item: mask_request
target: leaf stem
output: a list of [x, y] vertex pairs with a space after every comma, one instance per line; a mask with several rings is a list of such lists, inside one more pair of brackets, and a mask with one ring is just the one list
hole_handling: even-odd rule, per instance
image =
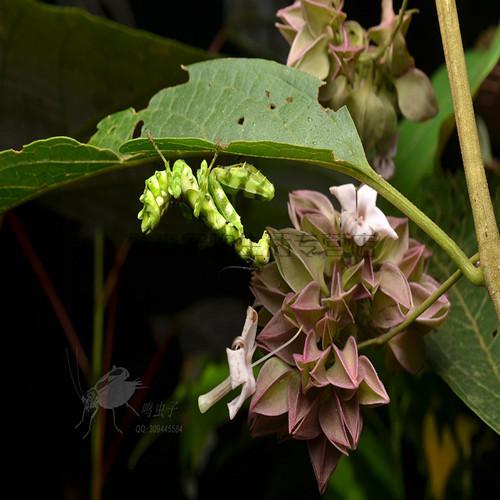
[[481, 265], [484, 271], [486, 285], [496, 311], [498, 319], [500, 320], [500, 266], [499, 259], [500, 237], [490, 196], [485, 172], [482, 160], [478, 135], [468, 78], [455, 0], [436, 0], [436, 4], [453, 102], [467, 185], [478, 243]]
[[447, 253], [468, 280], [473, 284], [478, 286], [484, 284], [484, 276], [481, 268], [474, 266], [466, 255], [454, 240], [438, 225], [388, 182], [380, 176], [374, 172], [372, 176], [363, 176], [362, 180], [373, 188], [387, 200], [412, 220]]
[[[411, 311], [401, 323], [384, 334], [381, 335], [372, 339], [367, 340], [358, 344], [358, 350], [360, 350], [373, 345], [383, 345], [392, 339], [404, 330], [423, 313], [435, 302], [453, 285], [458, 281], [463, 274], [460, 269], [456, 271], [438, 288], [424, 301], [417, 307]], [[470, 263], [473, 264], [479, 260], [479, 253], [477, 253], [470, 258]]]
[[[93, 275], [94, 287], [93, 328], [92, 365], [92, 375], [94, 383], [98, 380], [102, 373], [103, 353], [103, 334], [104, 312], [105, 305], [103, 298], [104, 238], [102, 228], [96, 228], [94, 235], [94, 271]], [[93, 500], [101, 500], [102, 496], [102, 476], [103, 454], [103, 416], [102, 409], [98, 407], [97, 413], [94, 424], [91, 431], [91, 456], [92, 470], [91, 493], [90, 498]]]
[[402, 5], [398, 13], [398, 20], [396, 25], [394, 29], [391, 34], [391, 36], [387, 45], [386, 48], [391, 45], [395, 38], [402, 25], [404, 19], [404, 15], [407, 9], [408, 0], [403, 0]]

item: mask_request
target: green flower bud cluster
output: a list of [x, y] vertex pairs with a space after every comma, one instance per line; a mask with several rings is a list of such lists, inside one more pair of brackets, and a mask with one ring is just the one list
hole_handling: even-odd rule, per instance
[[437, 112], [437, 103], [433, 88], [427, 76], [415, 67], [415, 63], [407, 48], [405, 37], [412, 17], [416, 10], [409, 10], [395, 15], [391, 0], [382, 0], [382, 18], [380, 24], [365, 31], [356, 21], [348, 20], [342, 9], [344, 0], [296, 0], [292, 5], [276, 12], [282, 22], [276, 25], [291, 46], [287, 64], [307, 72], [325, 81], [326, 85], [320, 90], [320, 102], [335, 110], [346, 104], [355, 123], [368, 156], [374, 167], [387, 179], [394, 171], [393, 159], [397, 144], [397, 121], [399, 113], [413, 121], [422, 121], [433, 117]]

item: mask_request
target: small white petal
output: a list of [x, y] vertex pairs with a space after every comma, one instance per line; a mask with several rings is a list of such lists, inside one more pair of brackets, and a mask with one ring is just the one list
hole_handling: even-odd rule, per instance
[[386, 236], [392, 239], [399, 239], [397, 234], [390, 224], [384, 213], [377, 207], [373, 207], [367, 215], [366, 220], [374, 231], [382, 237]]
[[358, 216], [367, 217], [371, 209], [376, 206], [377, 192], [368, 185], [363, 185], [358, 189], [357, 194], [357, 202]]
[[355, 243], [359, 246], [363, 246], [371, 237], [373, 235], [373, 231], [367, 221], [362, 222], [358, 224], [354, 233], [353, 236]]
[[234, 399], [227, 404], [231, 421], [233, 419], [243, 404], [246, 399], [252, 395], [255, 391], [256, 387], [256, 383], [253, 378], [252, 381], [244, 385], [239, 396]]
[[330, 192], [336, 197], [340, 204], [343, 210], [351, 212], [355, 212], [356, 208], [356, 187], [352, 184], [347, 184], [339, 186], [334, 186], [330, 187]]
[[240, 385], [246, 383], [249, 378], [248, 370], [246, 360], [246, 354], [244, 349], [240, 349], [234, 350], [226, 348], [228, 362], [230, 373], [231, 386], [233, 390]]

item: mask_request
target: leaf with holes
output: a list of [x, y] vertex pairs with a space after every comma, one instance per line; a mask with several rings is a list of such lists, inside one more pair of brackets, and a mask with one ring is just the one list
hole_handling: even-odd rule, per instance
[[[189, 66], [190, 79], [187, 83], [162, 90], [152, 98], [148, 107], [137, 112], [131, 108], [102, 119], [88, 146], [67, 138], [54, 138], [33, 143], [20, 152], [8, 151], [0, 153], [0, 210], [5, 210], [50, 189], [83, 177], [123, 167], [157, 161], [157, 154], [146, 137], [149, 131], [166, 157], [175, 158], [216, 152], [227, 154], [274, 159], [297, 160], [320, 165], [351, 175], [361, 180], [370, 178], [375, 183], [378, 177], [367, 162], [362, 145], [353, 122], [345, 107], [336, 112], [324, 108], [316, 101], [320, 80], [303, 72], [270, 61], [255, 59], [219, 59]], [[68, 144], [72, 144], [75, 151], [87, 151], [107, 161], [94, 160], [86, 166], [82, 157], [72, 160], [68, 154]], [[139, 138], [131, 139], [135, 131], [142, 133]], [[22, 184], [27, 189], [14, 189]]]
[[322, 107], [317, 100], [319, 80], [308, 74], [271, 61], [256, 59], [222, 59], [196, 64], [189, 67], [190, 81], [186, 84], [162, 90], [152, 98], [147, 108], [137, 113], [137, 121], [143, 122], [142, 137], [127, 142], [119, 149], [123, 154], [153, 154], [153, 149], [146, 138], [146, 133], [151, 132], [161, 150], [210, 152], [216, 150], [227, 153], [261, 157], [293, 159], [327, 163], [347, 173], [360, 172], [371, 174], [372, 170], [367, 162], [362, 145], [351, 117], [345, 107], [336, 112]]
[[[429, 363], [438, 372], [454, 391], [475, 413], [500, 434], [500, 342], [495, 311], [486, 288], [473, 286], [463, 277], [449, 292], [451, 307], [449, 317], [441, 328], [426, 336], [426, 352]], [[464, 178], [462, 174], [456, 178], [438, 179], [426, 189], [428, 205], [437, 223], [441, 225], [458, 241], [467, 254], [472, 255], [477, 251], [470, 207], [464, 194], [466, 190]], [[433, 251], [431, 262], [431, 273], [441, 280], [445, 279], [455, 271], [455, 267], [443, 252], [429, 244]], [[500, 198], [495, 205], [500, 208]]]

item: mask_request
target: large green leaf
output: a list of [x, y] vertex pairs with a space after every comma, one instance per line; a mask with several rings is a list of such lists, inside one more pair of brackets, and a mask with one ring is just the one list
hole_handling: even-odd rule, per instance
[[131, 29], [86, 13], [78, 9], [54, 7], [28, 0], [0, 0], [0, 110], [0, 149], [15, 147], [43, 137], [63, 135], [86, 139], [93, 131], [96, 123], [105, 115], [130, 106], [144, 106], [151, 95], [162, 88], [184, 82], [188, 77], [180, 66], [209, 58], [209, 53], [145, 32]]
[[[194, 64], [189, 69], [190, 79], [188, 84], [162, 90], [152, 98], [147, 108], [138, 113], [138, 119], [143, 121], [142, 137], [148, 132], [159, 139], [158, 144], [163, 150], [212, 151], [216, 149], [228, 153], [274, 158], [299, 159], [329, 163], [337, 163], [340, 168], [352, 171], [371, 172], [355, 127], [346, 107], [336, 112], [322, 107], [317, 100], [319, 80], [310, 75], [271, 61], [256, 59], [221, 59], [207, 63]], [[145, 137], [126, 142], [120, 149], [123, 154], [153, 153], [153, 148]]]
[[[429, 362], [464, 402], [481, 418], [497, 432], [500, 433], [500, 344], [496, 316], [493, 306], [486, 289], [474, 286], [462, 278], [448, 293], [452, 305], [448, 319], [441, 328], [426, 337], [426, 349]], [[467, 254], [472, 255], [477, 251], [473, 222], [467, 198], [464, 178], [462, 174], [458, 178], [451, 177], [428, 183], [426, 190], [428, 206], [436, 221], [449, 231], [461, 245]], [[455, 265], [437, 248], [429, 243], [433, 250], [433, 256], [431, 260], [431, 273], [441, 280], [445, 279], [455, 271]], [[500, 209], [500, 194], [497, 189], [496, 198], [496, 206]]]
[[[86, 166], [80, 157], [73, 161], [58, 143], [78, 145], [77, 141], [54, 137], [46, 148], [46, 141], [35, 142], [20, 152], [8, 151], [0, 153], [0, 211], [10, 208], [47, 190], [83, 177], [121, 167], [144, 163], [158, 157], [145, 135], [150, 132], [167, 156], [175, 157], [214, 152], [267, 158], [299, 160], [324, 165], [359, 178], [377, 178], [366, 159], [354, 124], [346, 108], [333, 112], [322, 107], [317, 100], [319, 80], [303, 72], [269, 61], [254, 59], [220, 59], [189, 66], [190, 79], [188, 83], [162, 90], [152, 98], [148, 108], [138, 112], [129, 109], [104, 119], [88, 145], [81, 145], [80, 151], [89, 151], [106, 158], [106, 162], [96, 160]], [[25, 178], [30, 178], [29, 190], [15, 190], [15, 186], [22, 185]], [[132, 133], [142, 125], [141, 138], [131, 139]]]
[[[424, 178], [432, 173], [444, 146], [455, 126], [454, 119], [453, 105], [446, 67], [442, 66], [433, 76], [432, 83], [435, 90], [439, 106], [439, 112], [434, 118], [423, 123], [417, 123], [403, 120], [399, 128], [398, 152], [395, 160], [396, 166], [396, 172], [392, 182], [399, 190], [407, 194], [413, 193]], [[466, 60], [470, 85], [472, 93], [476, 93], [481, 84], [498, 62], [500, 55], [500, 29], [497, 30], [492, 44], [488, 51], [469, 51], [466, 55]]]
[[65, 137], [55, 137], [37, 141], [24, 147], [22, 151], [8, 150], [0, 153], [0, 207], [7, 208], [39, 195], [55, 186], [63, 185], [78, 179], [82, 179], [104, 169], [108, 169], [121, 161], [112, 150], [98, 148], [87, 144], [82, 144], [75, 140]]

